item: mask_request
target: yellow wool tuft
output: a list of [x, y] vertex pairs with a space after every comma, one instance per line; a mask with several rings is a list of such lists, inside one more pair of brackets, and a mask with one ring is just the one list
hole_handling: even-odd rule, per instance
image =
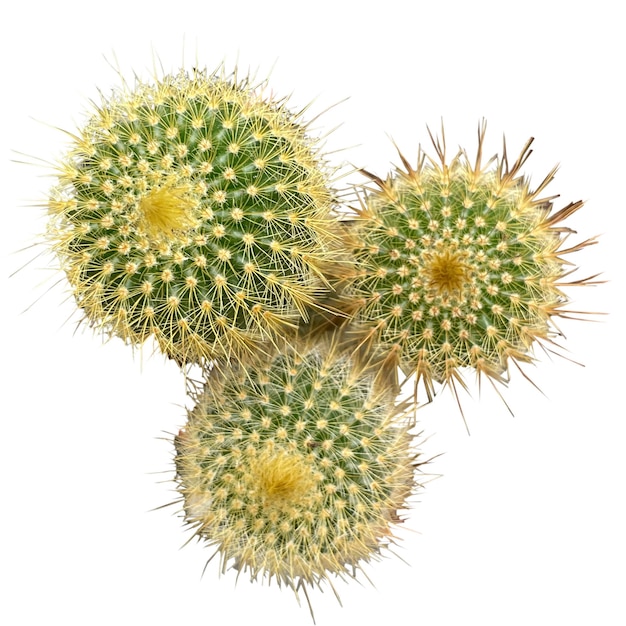
[[139, 207], [142, 215], [144, 225], [149, 234], [155, 238], [161, 235], [171, 236], [172, 232], [185, 230], [192, 227], [194, 222], [191, 212], [197, 203], [188, 195], [188, 186], [182, 185], [180, 186], [165, 186], [151, 190], [141, 199]]
[[450, 294], [461, 291], [467, 283], [470, 277], [470, 271], [468, 266], [463, 260], [463, 256], [458, 252], [449, 249], [434, 255], [425, 264], [424, 271], [428, 280], [427, 286], [432, 289], [439, 295]]
[[282, 508], [289, 506], [305, 504], [307, 498], [315, 487], [313, 468], [301, 455], [282, 451], [265, 452], [252, 464], [250, 472], [250, 480], [257, 488], [265, 506], [270, 507]]

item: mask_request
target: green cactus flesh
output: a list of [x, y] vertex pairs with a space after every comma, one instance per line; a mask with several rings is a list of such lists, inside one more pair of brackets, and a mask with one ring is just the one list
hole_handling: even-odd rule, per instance
[[323, 340], [278, 354], [265, 366], [246, 372], [241, 368], [213, 372], [203, 393], [199, 393], [185, 427], [175, 439], [177, 479], [187, 524], [221, 555], [223, 570], [229, 564], [241, 571], [249, 571], [252, 579], [273, 578], [297, 591], [304, 585], [318, 586], [332, 574], [352, 577], [360, 563], [378, 557], [382, 549], [393, 541], [393, 525], [401, 521], [399, 514], [414, 487], [415, 453], [410, 450], [412, 418], [407, 408], [396, 405], [392, 394], [372, 391], [372, 376], [364, 367], [356, 365], [334, 343]]
[[528, 143], [511, 169], [505, 159], [494, 158], [485, 165], [480, 163], [485, 126], [479, 132], [479, 152], [474, 164], [463, 151], [447, 164], [444, 145], [434, 139], [438, 159], [430, 159], [421, 153], [415, 169], [401, 156], [405, 169], [397, 168], [385, 181], [370, 174], [378, 187], [368, 190], [361, 216], [356, 258], [361, 274], [353, 287], [360, 304], [359, 319], [367, 325], [369, 335], [387, 346], [396, 357], [393, 365], [423, 381], [430, 398], [433, 393], [433, 381], [465, 386], [461, 371], [469, 367], [492, 380], [506, 383], [509, 363], [531, 362], [534, 342], [550, 344], [558, 333], [551, 320], [555, 316], [568, 316], [564, 306], [568, 301], [561, 289], [565, 285], [590, 284], [593, 277], [568, 283], [563, 278], [572, 271], [560, 257], [595, 242], [593, 238], [566, 250], [561, 246], [571, 230], [558, 224], [581, 207], [583, 202], [573, 203], [553, 214], [551, 199], [539, 196], [554, 175], [556, 167], [533, 192], [519, 170], [530, 153]]
[[328, 169], [299, 115], [287, 111], [285, 102], [268, 99], [247, 80], [199, 71], [164, 77], [153, 84], [138, 83], [133, 90], [126, 88], [101, 103], [59, 166], [59, 183], [51, 193], [49, 237], [71, 284], [76, 301], [91, 324], [136, 345], [153, 334], [166, 354], [182, 363], [251, 352], [260, 341], [282, 335], [307, 314], [306, 310], [326, 291], [337, 244]]

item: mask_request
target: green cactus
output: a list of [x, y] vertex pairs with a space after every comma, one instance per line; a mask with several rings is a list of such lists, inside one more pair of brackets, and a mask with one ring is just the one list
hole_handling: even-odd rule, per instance
[[593, 238], [567, 248], [563, 245], [572, 230], [559, 224], [584, 205], [580, 200], [553, 214], [551, 199], [541, 195], [556, 173], [555, 167], [534, 191], [519, 171], [529, 156], [532, 138], [524, 147], [515, 163], [510, 168], [505, 154], [483, 164], [481, 159], [486, 125], [479, 127], [478, 153], [474, 163], [463, 150], [447, 164], [444, 139], [431, 138], [438, 158], [433, 159], [420, 152], [416, 169], [400, 154], [405, 169], [397, 168], [385, 181], [366, 172], [377, 188], [367, 190], [362, 209], [355, 260], [362, 272], [352, 289], [361, 309], [356, 317], [365, 324], [369, 338], [383, 343], [389, 351], [392, 371], [399, 366], [406, 376], [416, 374], [416, 384], [423, 381], [429, 400], [434, 395], [434, 382], [449, 384], [456, 393], [456, 384], [467, 387], [461, 372], [468, 367], [492, 381], [507, 383], [510, 363], [517, 365], [533, 361], [533, 343], [550, 346], [559, 333], [552, 318], [569, 316], [562, 287], [593, 284], [593, 277], [572, 281], [564, 280], [572, 272], [571, 264], [561, 258], [596, 242]]
[[335, 335], [331, 341], [328, 336], [313, 343], [304, 342], [275, 355], [266, 365], [246, 371], [242, 368], [213, 370], [204, 391], [196, 394], [196, 407], [189, 413], [188, 422], [175, 439], [177, 482], [187, 524], [221, 555], [222, 571], [230, 565], [241, 571], [249, 571], [251, 579], [274, 579], [297, 592], [307, 586], [319, 586], [333, 574], [343, 577], [353, 576], [362, 562], [378, 558], [382, 550], [394, 541], [393, 526], [402, 521], [398, 511], [407, 507], [407, 499], [415, 486], [416, 453], [411, 450], [413, 415], [408, 404], [395, 405], [393, 393], [372, 390], [372, 375], [367, 365], [351, 360]]
[[139, 83], [104, 99], [58, 166], [58, 182], [49, 201], [50, 223], [48, 237], [68, 277], [76, 300], [89, 323], [136, 346], [154, 334], [163, 352], [181, 363], [251, 354], [262, 341], [282, 336], [308, 314], [306, 310], [327, 293], [334, 273], [343, 274], [336, 261], [340, 243], [333, 213], [334, 193], [329, 186], [330, 171], [319, 152], [318, 140], [310, 137], [301, 113], [290, 113], [284, 101], [264, 97], [261, 86], [233, 76], [196, 70], [163, 77], [152, 84]]

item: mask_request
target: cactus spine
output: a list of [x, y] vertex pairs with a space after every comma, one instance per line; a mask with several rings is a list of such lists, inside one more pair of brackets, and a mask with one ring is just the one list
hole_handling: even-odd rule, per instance
[[249, 80], [198, 70], [190, 74], [182, 72], [150, 84], [138, 83], [133, 90], [126, 88], [101, 103], [59, 166], [59, 184], [51, 194], [49, 237], [71, 284], [76, 301], [90, 323], [137, 346], [154, 334], [164, 353], [182, 363], [254, 353], [262, 341], [282, 335], [308, 315], [306, 310], [328, 291], [338, 241], [333, 214], [334, 193], [329, 186], [330, 173], [299, 114], [288, 112], [285, 101], [267, 99]]
[[398, 364], [407, 375], [415, 374], [432, 399], [434, 381], [466, 387], [461, 372], [468, 367], [492, 380], [506, 383], [509, 365], [533, 361], [533, 344], [550, 344], [559, 333], [552, 319], [567, 316], [567, 298], [562, 290], [563, 286], [592, 284], [593, 277], [571, 282], [564, 279], [572, 270], [561, 257], [596, 242], [593, 238], [566, 249], [562, 246], [571, 231], [560, 224], [584, 204], [578, 201], [553, 214], [551, 199], [541, 195], [557, 171], [555, 167], [534, 191], [519, 171], [530, 154], [530, 140], [510, 168], [505, 155], [483, 164], [481, 160], [486, 125], [479, 128], [478, 154], [473, 163], [464, 151], [447, 163], [444, 140], [432, 140], [438, 157], [433, 160], [420, 151], [416, 169], [400, 154], [405, 169], [397, 168], [385, 181], [370, 174], [377, 187], [368, 191], [361, 215], [356, 261], [362, 272], [353, 289], [360, 300], [359, 318], [367, 325], [369, 335], [386, 345], [392, 355], [393, 370]]

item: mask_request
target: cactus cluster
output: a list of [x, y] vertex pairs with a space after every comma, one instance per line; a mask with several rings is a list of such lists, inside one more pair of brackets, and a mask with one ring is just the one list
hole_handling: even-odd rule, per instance
[[298, 114], [291, 114], [283, 102], [264, 98], [260, 87], [235, 77], [197, 71], [164, 77], [155, 84], [141, 84], [114, 94], [99, 106], [59, 166], [59, 181], [49, 203], [51, 217], [49, 235], [71, 285], [78, 305], [92, 324], [137, 346], [153, 334], [164, 352], [182, 364], [254, 352], [263, 341], [280, 336], [296, 325], [329, 288], [328, 274], [337, 256], [337, 237], [333, 213], [334, 193], [329, 185], [330, 172]]
[[491, 380], [506, 382], [509, 365], [533, 361], [533, 344], [551, 344], [558, 333], [552, 318], [567, 315], [564, 286], [593, 284], [593, 277], [569, 282], [563, 256], [595, 242], [594, 238], [564, 248], [570, 229], [560, 224], [583, 205], [578, 201], [553, 214], [551, 197], [541, 196], [555, 170], [533, 191], [520, 171], [530, 153], [530, 141], [511, 167], [505, 154], [482, 164], [485, 125], [481, 126], [476, 160], [461, 152], [448, 163], [443, 138], [434, 141], [436, 159], [420, 153], [416, 168], [406, 160], [385, 179], [366, 172], [372, 182], [353, 197], [359, 204], [348, 220], [331, 185], [334, 174], [302, 117], [247, 78], [196, 70], [122, 88], [98, 105], [57, 168], [58, 180], [50, 195], [48, 238], [67, 277], [77, 304], [91, 325], [136, 347], [154, 336], [164, 354], [183, 366], [200, 365], [201, 385], [191, 387], [187, 422], [174, 439], [176, 488], [184, 522], [221, 556], [222, 567], [248, 572], [253, 580], [275, 580], [297, 592], [322, 585], [332, 577], [351, 578], [361, 566], [385, 553], [419, 483], [419, 454], [415, 448], [415, 395], [404, 401], [399, 396], [398, 371], [424, 382], [430, 400], [436, 383], [466, 385], [461, 373], [469, 368]]
[[195, 533], [220, 552], [224, 570], [229, 562], [239, 570], [249, 571], [252, 579], [273, 578], [297, 591], [304, 585], [317, 586], [331, 575], [352, 576], [360, 563], [378, 557], [385, 545], [393, 539], [393, 525], [401, 521], [400, 510], [407, 507], [407, 499], [415, 487], [412, 481], [417, 459], [410, 445], [413, 414], [395, 403], [394, 394], [373, 388], [373, 372], [350, 356], [335, 338], [304, 342], [277, 353], [267, 363], [254, 369], [235, 366], [229, 371], [213, 370], [175, 444], [177, 477], [187, 523], [195, 528]]

